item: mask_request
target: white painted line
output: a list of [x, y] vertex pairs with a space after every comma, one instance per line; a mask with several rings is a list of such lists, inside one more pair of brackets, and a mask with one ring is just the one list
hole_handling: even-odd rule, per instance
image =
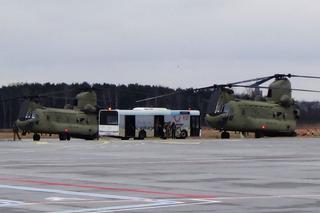
[[199, 202], [206, 202], [217, 203], [221, 203], [221, 201], [209, 199], [191, 199], [191, 200]]
[[[81, 196], [91, 197], [102, 198], [110, 199], [123, 200], [135, 201], [144, 202], [148, 204], [144, 204], [125, 206], [119, 206], [107, 207], [99, 209], [85, 209], [73, 210], [59, 211], [59, 213], [73, 213], [80, 212], [78, 213], [85, 212], [110, 212], [110, 208], [113, 212], [115, 210], [133, 208], [131, 209], [142, 208], [158, 207], [160, 206], [173, 205], [177, 204], [177, 202], [169, 200], [162, 200], [148, 199], [137, 197], [121, 196], [105, 194], [90, 193], [80, 192], [61, 190], [50, 189], [38, 188], [19, 186], [7, 185], [0, 185], [0, 188], [19, 190], [36, 192], [51, 193], [62, 194], [66, 195]], [[22, 205], [25, 203], [17, 203], [14, 205]], [[149, 202], [154, 202], [152, 203]]]
[[19, 201], [9, 200], [0, 199], [0, 207], [12, 207], [22, 205], [25, 203]]
[[27, 191], [39, 192], [50, 193], [62, 194], [66, 195], [81, 196], [91, 197], [102, 198], [110, 199], [127, 200], [137, 201], [144, 202], [150, 201], [150, 199], [148, 199], [137, 197], [121, 196], [105, 194], [89, 193], [84, 192], [80, 192], [61, 190], [51, 189], [37, 188], [20, 186], [6, 185], [0, 185], [0, 188], [11, 189]]
[[218, 200], [235, 200], [252, 199], [267, 199], [284, 198], [316, 198], [320, 197], [320, 194], [314, 194], [310, 195], [304, 194], [306, 195], [264, 195], [258, 196], [260, 195], [255, 196], [251, 196], [235, 197], [221, 197], [215, 198]]
[[[191, 203], [187, 203], [179, 201], [171, 200], [149, 199], [137, 197], [121, 196], [105, 194], [90, 193], [82, 192], [71, 191], [51, 189], [37, 188], [20, 186], [6, 185], [0, 185], [0, 188], [19, 190], [36, 192], [51, 193], [78, 196], [83, 196], [101, 198], [123, 200], [145, 202], [146, 204], [129, 205], [117, 206], [98, 208], [87, 209], [69, 210], [59, 211], [54, 213], [97, 213], [95, 212], [103, 213], [123, 211], [143, 210], [147, 209], [166, 208], [180, 207], [183, 206], [198, 205], [213, 204], [219, 202], [214, 200], [190, 199], [185, 200], [188, 201], [194, 201]], [[4, 206], [0, 206], [1, 207], [8, 206], [12, 206], [23, 205], [26, 203], [15, 201], [3, 200]], [[59, 197], [51, 197], [51, 201], [52, 200], [56, 201], [57, 199], [60, 201], [66, 199]], [[73, 197], [69, 199], [74, 199]]]
[[45, 198], [45, 200], [56, 202], [63, 201], [83, 201], [87, 199], [76, 198], [62, 197], [47, 197], [49, 198]]
[[173, 204], [158, 203], [143, 205], [133, 205], [129, 206], [109, 207], [105, 208], [87, 209], [82, 209], [74, 211], [74, 210], [67, 211], [63, 211], [55, 212], [53, 213], [102, 213], [119, 212], [132, 211], [136, 210], [140, 210], [169, 208], [174, 208], [186, 206], [202, 205], [213, 204], [218, 203], [214, 201], [208, 201], [206, 202], [193, 203]]

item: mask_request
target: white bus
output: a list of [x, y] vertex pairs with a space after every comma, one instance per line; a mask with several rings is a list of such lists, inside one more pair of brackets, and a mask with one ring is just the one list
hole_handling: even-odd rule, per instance
[[200, 112], [196, 110], [171, 110], [164, 108], [135, 108], [132, 110], [101, 110], [99, 113], [99, 137], [107, 136], [112, 137], [117, 137], [125, 139], [133, 138], [138, 139], [143, 139], [146, 137], [172, 137], [170, 128], [173, 122], [175, 123], [176, 131], [175, 137], [184, 139], [189, 136], [200, 136], [201, 132], [200, 125]]

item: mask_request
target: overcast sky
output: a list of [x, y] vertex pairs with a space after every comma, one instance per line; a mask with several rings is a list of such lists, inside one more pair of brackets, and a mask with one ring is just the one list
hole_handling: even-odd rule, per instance
[[[0, 0], [0, 86], [16, 82], [90, 82], [123, 84], [134, 83], [160, 85], [172, 87], [198, 87], [235, 81], [278, 73], [290, 73], [310, 75], [320, 75], [320, 0], [85, 0]], [[315, 89], [320, 89], [320, 80], [293, 80], [293, 87]], [[320, 100], [320, 95], [296, 93], [296, 99]]]

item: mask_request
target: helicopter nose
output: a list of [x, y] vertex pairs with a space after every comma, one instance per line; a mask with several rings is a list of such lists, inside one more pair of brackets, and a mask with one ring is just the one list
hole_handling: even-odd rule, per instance
[[22, 121], [18, 119], [15, 123], [16, 127], [21, 130], [23, 131], [27, 131], [31, 129], [32, 129], [34, 122], [32, 121], [27, 121], [29, 120]]
[[218, 128], [216, 129], [223, 128], [225, 126], [228, 120], [228, 118], [226, 114], [227, 113], [220, 113], [222, 114], [212, 115], [207, 114], [205, 118], [206, 122], [211, 126], [214, 128]]

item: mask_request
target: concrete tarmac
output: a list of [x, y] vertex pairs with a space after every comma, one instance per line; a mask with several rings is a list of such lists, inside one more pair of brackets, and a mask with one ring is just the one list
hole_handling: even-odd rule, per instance
[[54, 140], [46, 140], [36, 143], [27, 140], [19, 142], [5, 141], [0, 141], [0, 212], [18, 213], [25, 212], [57, 212], [61, 213], [118, 212], [173, 212], [177, 213], [188, 212], [226, 212], [230, 213], [237, 212], [319, 212], [320, 206], [320, 139], [290, 138], [274, 138], [270, 139], [210, 140], [189, 139], [185, 140], [157, 140], [133, 141], [108, 140], [94, 141], [72, 140], [68, 142], [61, 142]]

